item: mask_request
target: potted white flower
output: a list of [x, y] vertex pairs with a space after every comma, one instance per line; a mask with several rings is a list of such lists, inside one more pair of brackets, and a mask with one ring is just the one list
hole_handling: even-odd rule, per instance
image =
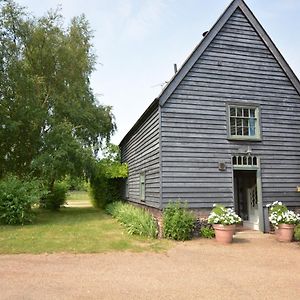
[[271, 204], [266, 205], [269, 209], [269, 219], [271, 223], [275, 228], [275, 234], [278, 241], [287, 242], [291, 242], [293, 238], [295, 225], [297, 225], [300, 221], [300, 215], [298, 215], [294, 212], [290, 210], [288, 210], [286, 206], [281, 203], [283, 202], [276, 201]]
[[231, 243], [233, 238], [233, 234], [235, 233], [235, 225], [241, 222], [242, 220], [234, 211], [232, 208], [226, 208], [222, 205], [218, 205], [214, 204], [214, 207], [211, 212], [208, 218], [208, 223], [212, 224], [215, 231], [215, 236], [217, 241], [223, 243]]

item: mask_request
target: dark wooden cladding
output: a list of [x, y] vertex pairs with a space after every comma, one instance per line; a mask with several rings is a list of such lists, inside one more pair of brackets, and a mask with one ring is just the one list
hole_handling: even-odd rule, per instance
[[[150, 114], [130, 135], [126, 140], [122, 141], [120, 146], [121, 150], [121, 156], [122, 162], [127, 162], [129, 167], [128, 186], [128, 199], [133, 202], [145, 204], [149, 206], [158, 208], [160, 201], [160, 185], [159, 162], [159, 120], [158, 105]], [[140, 191], [139, 189], [140, 173], [145, 172], [145, 201], [140, 201]]]
[[[214, 203], [222, 203], [227, 206], [234, 206], [233, 176], [232, 155], [245, 154], [245, 148], [250, 147], [253, 155], [259, 158], [263, 206], [278, 199], [290, 207], [300, 207], [300, 194], [295, 191], [300, 182], [300, 83], [273, 43], [242, 0], [234, 0], [229, 7], [176, 74], [159, 97], [153, 102], [126, 136], [120, 144], [123, 162], [127, 162], [129, 166], [129, 201], [140, 203], [139, 179], [141, 171], [146, 173], [145, 204], [152, 207], [163, 208], [171, 201], [187, 201], [190, 208], [211, 208]], [[227, 116], [228, 105], [253, 106], [258, 108], [261, 133], [261, 137], [255, 141], [238, 140], [228, 139]], [[226, 168], [219, 170], [220, 162], [225, 163]]]
[[[297, 206], [299, 202], [299, 196], [296, 192], [296, 186], [300, 184], [300, 96], [285, 72], [241, 10], [237, 9], [233, 14], [170, 96], [161, 109], [161, 147], [162, 201], [164, 206], [170, 201], [178, 199], [187, 200], [190, 207], [201, 208], [211, 207], [212, 203], [223, 203], [227, 205], [233, 205], [233, 190], [231, 156], [245, 145], [250, 145], [254, 154], [261, 159], [262, 196], [264, 205], [275, 200], [280, 200], [291, 206]], [[262, 140], [258, 142], [228, 141], [227, 136], [226, 103], [234, 103], [259, 105], [261, 122]], [[225, 171], [218, 171], [218, 165], [220, 161], [225, 162], [227, 167]]]

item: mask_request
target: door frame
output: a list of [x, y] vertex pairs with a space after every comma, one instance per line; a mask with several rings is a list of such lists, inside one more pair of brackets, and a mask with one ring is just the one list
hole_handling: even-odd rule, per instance
[[[242, 171], [256, 171], [256, 177], [257, 193], [258, 209], [259, 227], [259, 231], [264, 232], [265, 230], [265, 226], [263, 209], [262, 194], [261, 170], [261, 168], [260, 158], [256, 156], [255, 156], [257, 160], [257, 164], [256, 166], [242, 165], [233, 165], [232, 163], [232, 181], [233, 187], [232, 185], [233, 193], [234, 205], [236, 206], [235, 184], [234, 177], [234, 172], [235, 170]], [[240, 156], [242, 155], [238, 154], [236, 155]], [[234, 154], [232, 157], [235, 156]]]

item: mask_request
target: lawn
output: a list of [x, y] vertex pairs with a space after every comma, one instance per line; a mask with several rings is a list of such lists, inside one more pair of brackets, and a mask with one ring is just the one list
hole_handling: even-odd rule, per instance
[[163, 251], [169, 249], [173, 244], [171, 241], [150, 239], [128, 235], [118, 222], [100, 210], [91, 207], [85, 208], [69, 208], [63, 208], [58, 212], [51, 212], [43, 210], [36, 210], [36, 220], [34, 224], [23, 226], [0, 226], [0, 254], [29, 253], [37, 254], [40, 253], [55, 253], [59, 252], [80, 253], [95, 253], [113, 251], [132, 251], [136, 252], [147, 251]]

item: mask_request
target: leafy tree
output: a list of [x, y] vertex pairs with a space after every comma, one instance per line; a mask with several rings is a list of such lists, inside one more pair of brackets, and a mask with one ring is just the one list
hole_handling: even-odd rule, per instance
[[63, 27], [64, 21], [59, 10], [49, 12], [46, 16], [39, 18], [29, 15], [26, 10], [11, 0], [0, 0], [0, 142], [0, 178], [7, 173], [13, 173], [22, 176], [30, 174], [44, 178], [52, 188], [55, 181], [61, 179], [67, 174], [74, 176], [81, 176], [91, 171], [97, 153], [114, 132], [116, 128], [111, 107], [99, 104], [90, 86], [90, 77], [95, 65], [96, 58], [92, 46], [92, 32], [84, 15], [73, 18], [67, 28]]
[[122, 198], [122, 189], [124, 186], [124, 181], [128, 174], [128, 168], [127, 164], [121, 163], [119, 148], [115, 145], [109, 144], [103, 153], [104, 157], [98, 161], [95, 165], [94, 170], [90, 179], [91, 193], [93, 200], [94, 206], [102, 208], [106, 206], [107, 204]]

